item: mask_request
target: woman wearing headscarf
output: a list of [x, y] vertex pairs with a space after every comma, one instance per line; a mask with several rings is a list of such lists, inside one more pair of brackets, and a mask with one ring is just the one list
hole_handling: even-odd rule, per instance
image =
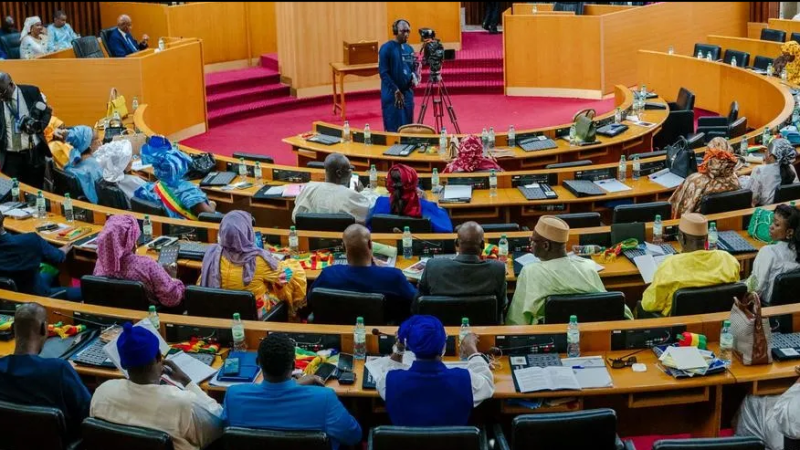
[[798, 177], [793, 164], [797, 154], [791, 143], [787, 139], [779, 138], [773, 140], [769, 143], [764, 165], [756, 166], [751, 175], [750, 188], [753, 194], [752, 206], [760, 206], [773, 203], [774, 195], [779, 186], [789, 184], [798, 183]]
[[129, 140], [116, 140], [103, 145], [94, 153], [94, 157], [102, 170], [102, 177], [105, 182], [116, 186], [124, 193], [128, 201], [133, 197], [135, 191], [140, 187], [146, 184], [145, 180], [135, 175], [125, 173], [130, 171], [130, 167], [132, 162], [132, 146]]
[[402, 164], [396, 164], [389, 170], [386, 182], [386, 187], [390, 194], [389, 197], [378, 197], [369, 219], [376, 214], [390, 214], [418, 218], [425, 218], [430, 220], [434, 232], [441, 233], [451, 233], [453, 228], [451, 221], [446, 210], [437, 206], [436, 203], [425, 200], [418, 188], [418, 174], [414, 169]]
[[735, 172], [735, 168], [738, 162], [737, 157], [732, 154], [730, 146], [725, 138], [716, 137], [709, 143], [704, 155], [703, 161], [698, 168], [698, 172], [689, 175], [673, 194], [669, 200], [672, 206], [672, 217], [676, 219], [687, 213], [699, 212], [702, 198], [707, 195], [731, 191], [740, 189], [740, 184]]
[[97, 240], [97, 260], [93, 275], [142, 282], [149, 300], [156, 305], [162, 305], [169, 308], [174, 308], [180, 305], [184, 295], [185, 287], [182, 281], [172, 278], [163, 267], [150, 257], [135, 254], [140, 233], [138, 222], [132, 215], [114, 215], [107, 220]]
[[502, 171], [502, 169], [493, 158], [483, 156], [483, 146], [480, 138], [471, 135], [461, 141], [459, 148], [458, 154], [454, 160], [449, 163], [443, 171], [443, 173], [465, 172], [488, 171], [493, 169], [497, 171]]
[[794, 85], [800, 83], [800, 57], [800, 44], [795, 41], [791, 40], [781, 45], [781, 55], [775, 58], [773, 65], [774, 69], [774, 76], [780, 77], [783, 70], [786, 69], [787, 75], [787, 80]]
[[247, 212], [236, 210], [226, 213], [219, 227], [218, 243], [210, 246], [203, 259], [200, 284], [205, 287], [235, 290], [248, 290], [256, 296], [259, 319], [280, 302], [285, 302], [289, 309], [289, 318], [295, 319], [299, 308], [304, 306], [307, 287], [306, 274], [298, 262], [292, 259], [280, 262], [269, 252], [258, 247], [255, 242], [255, 234], [252, 225], [252, 216]]
[[41, 20], [37, 15], [26, 19], [20, 36], [20, 59], [33, 59], [41, 55], [48, 53], [47, 49], [48, 43], [47, 36]]
[[[61, 133], [57, 126], [52, 139], [48, 144], [56, 166], [60, 169], [75, 176], [81, 186], [84, 195], [91, 203], [97, 203], [98, 199], [94, 182], [102, 177], [102, 171], [98, 163], [92, 156], [92, 152], [100, 143], [91, 127], [85, 126], [77, 126], [67, 130], [64, 141], [60, 141], [58, 137]], [[51, 118], [51, 123], [48, 129], [59, 123], [57, 118], [55, 123]], [[50, 134], [46, 132], [45, 137]]]

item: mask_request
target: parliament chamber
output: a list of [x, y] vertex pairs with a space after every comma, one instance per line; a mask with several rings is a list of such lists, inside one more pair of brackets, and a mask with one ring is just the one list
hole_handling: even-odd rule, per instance
[[[81, 125], [90, 126], [92, 147], [132, 143], [124, 173], [139, 179], [136, 194], [109, 199], [105, 162], [92, 180], [93, 202], [83, 183], [86, 153], [63, 166], [46, 157], [43, 184], [27, 183], [34, 164], [9, 177], [19, 131], [19, 101], [2, 93], [9, 138], [0, 149], [0, 250], [8, 236], [34, 234], [67, 255], [48, 268], [51, 296], [30, 292], [11, 267], [29, 259], [23, 247], [0, 259], [0, 417], [11, 425], [8, 448], [301, 448], [543, 448], [800, 448], [800, 409], [792, 402], [786, 420], [752, 412], [756, 401], [795, 398], [800, 346], [800, 269], [791, 232], [779, 243], [770, 237], [788, 208], [799, 214], [779, 223], [800, 233], [800, 182], [779, 182], [765, 203], [741, 186], [778, 163], [777, 140], [800, 146], [800, 71], [792, 60], [800, 54], [800, 22], [783, 18], [792, 4], [773, 2], [560, 3], [396, 2], [349, 3], [219, 2], [178, 3], [41, 2], [22, 7], [4, 1], [2, 18], [13, 14], [19, 28], [28, 16], [55, 21], [66, 10], [77, 31], [96, 43], [101, 57], [84, 58], [78, 45], [30, 58], [0, 60], [0, 87], [36, 86], [69, 135]], [[461, 130], [447, 111], [450, 93], [432, 101], [433, 118], [406, 121], [412, 130], [385, 131], [387, 109], [398, 105], [383, 100], [383, 42], [399, 39], [408, 24], [407, 46], [422, 55], [429, 42], [417, 29], [435, 28], [453, 97], [460, 97]], [[399, 421], [398, 378], [369, 373], [382, 359], [421, 367], [427, 358], [406, 359], [435, 335], [446, 344], [436, 357], [472, 378], [466, 420], [456, 424], [442, 419], [418, 426], [426, 407], [415, 406], [416, 421]], [[181, 386], [163, 344], [156, 359], [168, 375], [151, 383], [193, 394], [193, 432], [176, 431], [165, 394], [153, 405], [119, 415], [109, 409], [115, 379], [141, 388], [143, 374], [125, 361], [128, 348], [145, 341], [137, 327], [154, 331], [162, 343], [196, 356], [208, 367], [180, 366], [191, 382]], [[309, 394], [304, 411], [280, 412], [290, 406], [265, 397], [246, 419], [242, 384], [281, 385], [264, 360], [280, 335], [289, 337], [295, 352], [292, 376], [313, 375], [316, 365], [339, 368], [317, 383], [333, 391], [361, 434], [350, 444], [330, 424], [312, 419], [324, 406]], [[77, 426], [51, 402], [22, 397], [25, 377], [14, 379], [12, 357], [39, 353], [71, 366], [95, 397]], [[341, 266], [355, 265], [355, 233], [367, 232], [369, 258], [387, 257], [419, 294], [398, 319], [383, 294], [324, 288]], [[505, 286], [489, 308], [473, 303], [485, 293], [435, 293], [437, 285], [478, 285], [490, 274], [431, 282], [422, 272], [426, 262], [459, 259], [474, 223], [481, 227], [479, 259], [505, 265]], [[114, 246], [153, 261], [185, 292], [177, 305], [165, 305], [149, 291], [167, 289], [120, 276], [97, 276], [100, 266], [119, 266], [101, 232], [120, 215], [131, 216], [136, 236], [171, 239], [163, 247], [145, 239], [114, 241]], [[671, 313], [648, 310], [646, 298], [665, 277], [713, 277], [723, 266], [688, 265], [658, 275], [670, 258], [693, 253], [688, 217], [703, 215], [705, 253], [725, 253], [737, 281], [676, 284]], [[589, 265], [606, 293], [557, 289], [543, 296], [540, 313], [524, 313], [530, 324], [507, 324], [503, 317], [528, 290], [581, 282], [576, 275], [553, 270], [553, 280], [531, 279], [529, 266], [548, 262], [541, 242]], [[352, 174], [352, 190], [371, 204], [367, 223], [324, 199], [315, 212], [300, 195], [312, 184], [328, 185], [342, 159]], [[690, 211], [674, 200], [696, 173], [705, 176], [725, 151], [738, 187], [704, 195]], [[401, 190], [397, 166], [414, 173], [413, 193], [449, 219], [447, 232], [434, 232], [431, 219], [397, 212], [393, 192]], [[243, 211], [252, 223], [237, 224], [254, 243], [239, 243], [267, 263], [237, 263], [226, 241], [232, 211]], [[204, 198], [207, 209], [186, 208], [158, 174], [206, 163], [199, 174], [181, 175], [181, 188]], [[488, 68], [471, 56], [472, 35], [495, 35], [502, 68]], [[102, 38], [118, 32], [150, 37], [149, 46], [119, 58]], [[762, 273], [758, 260], [782, 243], [792, 258], [768, 270], [770, 295], [754, 294]], [[243, 280], [265, 270], [285, 271], [266, 294], [254, 294]], [[508, 112], [490, 102], [519, 98], [547, 98], [540, 111]], [[36, 329], [30, 302], [46, 310], [44, 349], [30, 350]], [[469, 143], [482, 147], [475, 157], [493, 168], [458, 169]], [[574, 136], [584, 123], [574, 112], [592, 108], [590, 142]], [[392, 218], [380, 227], [372, 211], [389, 194]], [[478, 366], [490, 368], [491, 390], [485, 400], [477, 386]], [[687, 347], [702, 359], [702, 369], [674, 365]], [[414, 91], [417, 113], [432, 69], [426, 66]], [[469, 199], [449, 201], [447, 187], [469, 187]], [[430, 399], [432, 411], [456, 409], [455, 399]], [[280, 300], [281, 288], [302, 281], [302, 294]], [[201, 394], [213, 403], [204, 422], [196, 418]], [[368, 101], [382, 109], [384, 127], [362, 107]], [[489, 140], [482, 124], [514, 123], [514, 129], [499, 128]], [[274, 80], [290, 100], [275, 100], [266, 80]], [[571, 388], [550, 366], [562, 366], [578, 384]], [[212, 439], [190, 437], [217, 419]], [[158, 160], [154, 155], [158, 144], [182, 156]], [[248, 105], [230, 90], [234, 84], [257, 99]], [[253, 357], [254, 375], [241, 382], [247, 353]], [[42, 140], [38, 131], [25, 138], [32, 156]], [[413, 324], [431, 316], [444, 334]], [[223, 289], [233, 266], [242, 287]], [[744, 350], [723, 340], [732, 334], [753, 346]], [[677, 175], [679, 155], [688, 156], [689, 174]], [[67, 300], [60, 288], [79, 289], [83, 300]], [[580, 342], [575, 344], [569, 316], [579, 321]], [[502, 88], [479, 84], [502, 73]], [[610, 136], [599, 131], [620, 124], [625, 129]], [[458, 133], [437, 132], [434, 118]], [[353, 48], [364, 49], [368, 63], [355, 59]], [[470, 333], [477, 335], [474, 354], [465, 343]], [[7, 52], [12, 40], [0, 35], [0, 51]], [[553, 143], [549, 147], [525, 149], [533, 141]], [[273, 421], [258, 426], [256, 417], [272, 415]], [[756, 312], [741, 309], [755, 296]], [[99, 361], [82, 357], [99, 349]], [[139, 197], [150, 184], [155, 194]], [[215, 174], [226, 181], [209, 186]], [[474, 103], [485, 109], [466, 113]]]

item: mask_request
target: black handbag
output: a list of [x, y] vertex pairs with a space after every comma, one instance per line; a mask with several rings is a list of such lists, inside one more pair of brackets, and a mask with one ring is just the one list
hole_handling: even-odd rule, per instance
[[681, 136], [678, 141], [665, 148], [666, 152], [666, 165], [672, 173], [685, 178], [691, 174], [697, 172], [697, 163], [695, 151], [689, 147], [687, 140]]
[[191, 155], [192, 161], [187, 172], [186, 179], [192, 180], [197, 179], [201, 179], [216, 169], [216, 161], [212, 153], [202, 153], [200, 154], [195, 154]]

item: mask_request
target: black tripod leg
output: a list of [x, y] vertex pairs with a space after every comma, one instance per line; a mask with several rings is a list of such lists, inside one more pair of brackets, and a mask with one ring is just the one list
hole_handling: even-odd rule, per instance
[[429, 100], [430, 101], [432, 93], [432, 84], [429, 79], [423, 98], [418, 117], [417, 123], [424, 123], [424, 118], [426, 114]]
[[440, 80], [440, 94], [444, 94], [442, 96], [443, 102], [447, 109], [449, 117], [452, 123], [457, 134], [461, 133], [456, 116], [449, 93], [443, 80]]

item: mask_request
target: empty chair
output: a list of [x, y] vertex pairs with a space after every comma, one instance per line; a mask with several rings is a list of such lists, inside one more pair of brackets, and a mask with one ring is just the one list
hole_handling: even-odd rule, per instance
[[765, 445], [761, 440], [755, 437], [744, 437], [732, 436], [734, 437], [712, 438], [677, 439], [673, 440], [659, 440], [654, 443], [652, 449], [655, 450], [765, 450]]
[[743, 283], [731, 283], [719, 285], [693, 288], [685, 288], [677, 290], [673, 295], [672, 304], [672, 316], [681, 316], [729, 311], [733, 304], [733, 297], [740, 297], [747, 293], [747, 286]]
[[1, 36], [0, 37], [0, 46], [7, 55], [9, 59], [20, 59], [20, 32], [14, 32]]
[[81, 278], [81, 290], [84, 302], [88, 304], [135, 310], [147, 310], [151, 304], [148, 300], [144, 285], [142, 282], [87, 275]]
[[104, 56], [97, 38], [93, 36], [85, 36], [80, 38], [79, 38], [72, 41], [72, 45], [76, 58], [103, 58]]
[[224, 217], [224, 213], [219, 212], [215, 211], [216, 212], [203, 212], [198, 215], [198, 220], [202, 222], [216, 223], [220, 224]]
[[614, 208], [613, 218], [612, 223], [650, 222], [654, 221], [656, 215], [660, 215], [662, 219], [666, 220], [672, 216], [672, 208], [670, 202], [665, 201], [654, 202], [624, 205], [619, 205]]
[[705, 134], [705, 142], [708, 142], [715, 137], [729, 137], [730, 125], [738, 120], [739, 106], [737, 101], [733, 101], [730, 106], [729, 112], [726, 117], [720, 116], [710, 116], [697, 118], [697, 132], [701, 132]]
[[389, 214], [376, 214], [372, 216], [371, 223], [372, 231], [376, 233], [393, 233], [404, 230], [404, 226], [408, 226], [411, 231], [415, 233], [432, 233], [432, 227], [430, 219], [426, 218], [418, 218]]
[[762, 299], [762, 301], [766, 300], [771, 306], [798, 303], [800, 300], [797, 296], [797, 293], [800, 292], [800, 270], [778, 274], [774, 282], [772, 293], [769, 299]]
[[265, 164], [274, 164], [274, 160], [272, 156], [242, 152], [234, 152], [231, 157], [238, 159], [243, 158], [247, 161], [259, 162]]
[[314, 323], [348, 325], [356, 322], [357, 317], [363, 317], [366, 324], [386, 324], [386, 300], [383, 294], [357, 292], [323, 288], [317, 288], [312, 290], [308, 297], [308, 304], [314, 315]]
[[565, 162], [552, 164], [550, 164], [545, 166], [546, 169], [555, 169], [575, 167], [586, 166], [593, 164], [591, 160], [580, 160], [576, 161]]
[[295, 217], [295, 222], [297, 229], [304, 230], [326, 231], [335, 232], [343, 232], [349, 226], [355, 223], [355, 218], [349, 214], [343, 213], [297, 213]]
[[403, 125], [398, 128], [398, 133], [403, 134], [428, 134], [435, 135], [437, 132], [432, 126], [424, 124], [418, 123], [412, 123], [410, 124]]
[[168, 216], [165, 208], [162, 204], [153, 202], [135, 197], [130, 198], [131, 208], [134, 212], [136, 212], [153, 216]]
[[[694, 109], [671, 109], [668, 114], [667, 118], [663, 123], [661, 131], [654, 136], [653, 141], [653, 147], [656, 149], [663, 149], [675, 143], [682, 137], [688, 140], [693, 139], [694, 135]], [[691, 103], [695, 103], [692, 98]]]
[[774, 62], [773, 58], [757, 55], [754, 59], [753, 68], [760, 70], [766, 71], [768, 66]]
[[581, 323], [620, 320], [625, 320], [625, 295], [621, 292], [602, 292], [598, 293], [563, 295], [550, 295], [545, 300], [545, 324], [568, 323], [571, 315], [579, 316]]
[[140, 427], [135, 427], [117, 424], [94, 418], [88, 418], [83, 421], [81, 433], [83, 449], [88, 450], [106, 450], [112, 448], [116, 450], [173, 450], [173, 444], [170, 435], [162, 431]]
[[98, 197], [98, 203], [99, 205], [117, 209], [126, 210], [130, 209], [128, 198], [122, 190], [114, 183], [110, 183], [102, 179], [95, 181], [95, 187]]
[[586, 213], [576, 213], [555, 215], [555, 216], [568, 224], [570, 228], [580, 228], [597, 227], [602, 226], [601, 217], [600, 213], [596, 212], [590, 212]]
[[69, 441], [68, 432], [64, 415], [61, 410], [52, 407], [30, 406], [0, 401], [0, 418], [6, 431], [3, 434], [3, 447], [13, 449], [41, 449], [64, 450], [74, 448]]
[[682, 110], [680, 111], [694, 110], [695, 98], [695, 94], [689, 90], [683, 87], [681, 87], [675, 102], [669, 102], [670, 111]]
[[777, 188], [773, 201], [773, 203], [782, 203], [787, 201], [800, 199], [800, 183], [793, 183], [795, 184], [782, 185]]
[[500, 425], [494, 425], [497, 450], [547, 450], [564, 448], [575, 449], [610, 450], [633, 449], [633, 445], [628, 442], [623, 443], [616, 434], [617, 417], [613, 409], [597, 409], [576, 412], [560, 413], [551, 413], [520, 415], [514, 418], [511, 427], [511, 447], [505, 436]]
[[456, 297], [452, 296], [420, 296], [412, 307], [414, 313], [434, 316], [438, 318], [444, 326], [460, 326], [462, 317], [469, 317], [471, 325], [499, 325], [497, 297], [493, 295], [471, 296]]
[[790, 36], [790, 40], [800, 43], [800, 33], [794, 32], [792, 32]]
[[[185, 303], [187, 315], [194, 316], [230, 319], [234, 313], [239, 313], [242, 320], [259, 320], [255, 296], [252, 292], [246, 291], [219, 289], [197, 286], [187, 286], [185, 293]], [[288, 320], [288, 309], [283, 301], [268, 311], [260, 320], [267, 321], [284, 322]]]
[[[19, 292], [17, 286], [16, 282], [11, 278], [0, 276], [0, 289], [7, 290], [15, 292]], [[49, 298], [65, 299], [67, 298], [66, 293], [67, 293], [66, 288], [50, 293]]]
[[707, 195], [702, 198], [701, 202], [700, 213], [706, 215], [743, 209], [747, 209], [751, 207], [752, 197], [752, 192], [748, 189], [741, 189], [739, 190], [726, 192]]
[[221, 450], [261, 450], [265, 449], [276, 450], [329, 450], [331, 446], [330, 440], [325, 433], [317, 431], [294, 431], [253, 429], [237, 427], [226, 427], [221, 438]]
[[723, 63], [728, 64], [732, 64], [732, 60], [735, 58], [737, 67], [745, 67], [749, 66], [750, 53], [746, 52], [737, 50], [730, 49], [726, 49], [724, 54]]
[[776, 42], [780, 42], [782, 43], [786, 41], [786, 31], [774, 29], [767, 28], [763, 28], [761, 31], [760, 39], [763, 40]]
[[729, 125], [728, 133], [726, 137], [730, 139], [738, 137], [743, 135], [747, 133], [747, 117], [740, 117], [739, 119]]
[[715, 61], [720, 59], [721, 51], [721, 47], [717, 45], [697, 43], [694, 47], [694, 52], [692, 56], [697, 56], [699, 52], [702, 52], [704, 59], [710, 51], [711, 53], [711, 59]]
[[416, 427], [380, 426], [370, 430], [368, 441], [368, 450], [406, 450], [412, 448], [416, 450], [488, 450], [488, 444], [485, 434], [478, 427], [464, 426], [442, 427]]

